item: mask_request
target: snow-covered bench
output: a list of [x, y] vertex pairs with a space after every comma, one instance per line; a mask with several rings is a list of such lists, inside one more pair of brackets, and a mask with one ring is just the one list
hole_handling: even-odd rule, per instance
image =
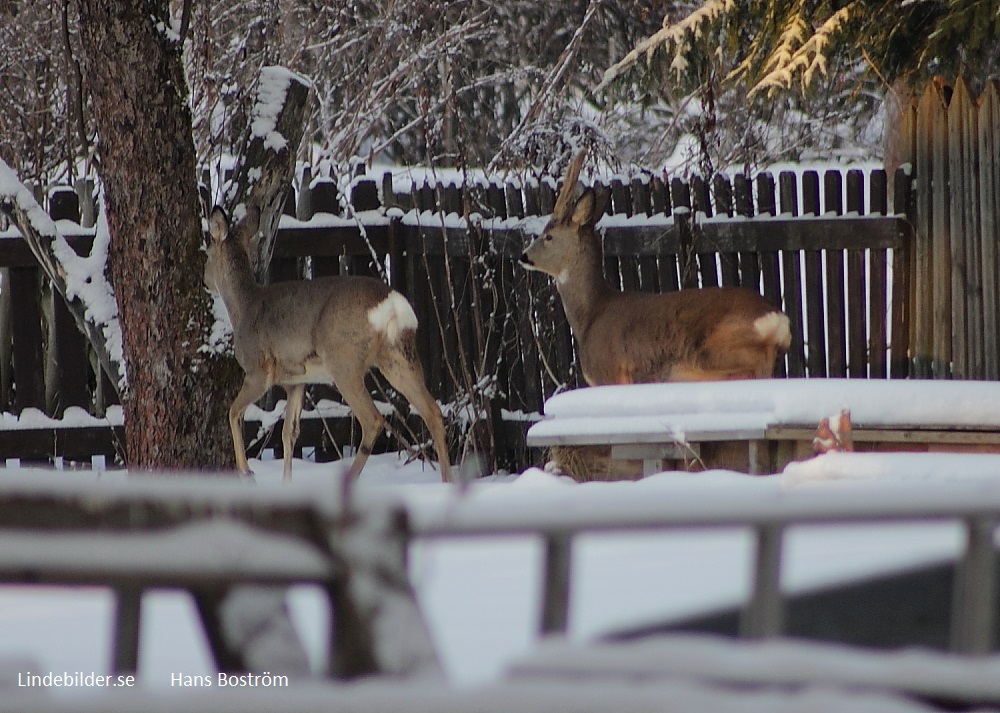
[[[122, 477], [107, 473], [101, 480], [35, 472], [0, 477], [0, 585], [34, 584], [104, 586], [114, 590], [117, 599], [112, 668], [116, 673], [137, 671], [142, 593], [153, 588], [186, 589], [193, 597], [218, 670], [232, 673], [258, 667], [278, 671], [297, 655], [287, 646], [289, 625], [284, 609], [284, 584], [317, 583], [328, 595], [331, 614], [330, 674], [338, 678], [373, 673], [409, 674], [429, 668], [438, 671], [436, 656], [409, 587], [405, 569], [406, 532], [402, 507], [388, 495], [358, 493], [346, 509], [333, 483], [320, 488], [292, 484], [277, 490], [246, 485], [236, 478], [179, 475]], [[396, 640], [394, 628], [406, 630], [405, 640]]]
[[611, 386], [580, 389], [556, 395], [545, 403], [545, 418], [528, 429], [528, 447], [551, 448], [610, 447], [611, 461], [642, 461], [642, 474], [663, 470], [664, 462], [677, 466], [726, 467], [753, 473], [778, 472], [789, 462], [810, 454], [818, 422], [847, 408], [850, 412], [855, 450], [958, 451], [1000, 452], [1000, 382], [813, 379], [772, 379], [755, 381], [704, 382]]

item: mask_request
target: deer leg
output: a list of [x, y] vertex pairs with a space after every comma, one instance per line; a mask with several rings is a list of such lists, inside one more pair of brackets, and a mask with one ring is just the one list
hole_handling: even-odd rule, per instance
[[255, 375], [247, 374], [240, 391], [234, 400], [229, 410], [229, 420], [238, 470], [245, 475], [252, 475], [245, 453], [245, 446], [242, 429], [243, 416], [248, 406], [263, 396], [269, 385], [264, 375]]
[[324, 360], [325, 365], [342, 397], [361, 426], [362, 432], [361, 442], [348, 474], [348, 481], [356, 479], [370, 455], [375, 441], [382, 429], [384, 421], [365, 385], [364, 377], [367, 369], [347, 371]]
[[291, 481], [291, 471], [294, 446], [299, 436], [300, 430], [300, 416], [302, 408], [305, 386], [304, 384], [285, 385], [286, 395], [286, 403], [282, 433], [283, 453], [284, 457], [283, 472], [283, 480]]
[[402, 354], [394, 354], [383, 364], [379, 363], [379, 369], [392, 386], [406, 398], [424, 421], [431, 435], [438, 461], [443, 482], [452, 482], [446, 433], [440, 408], [426, 387], [420, 363], [407, 360]]

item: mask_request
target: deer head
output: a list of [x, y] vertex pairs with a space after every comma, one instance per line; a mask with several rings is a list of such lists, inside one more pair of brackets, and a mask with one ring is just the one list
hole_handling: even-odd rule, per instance
[[232, 270], [234, 263], [250, 265], [248, 250], [250, 240], [257, 231], [260, 223], [260, 211], [256, 208], [250, 208], [242, 219], [235, 226], [231, 226], [228, 215], [222, 207], [214, 206], [208, 221], [210, 238], [207, 247], [207, 255], [205, 271], [205, 283], [211, 291], [220, 292], [223, 271]]
[[600, 259], [602, 251], [600, 240], [594, 230], [594, 226], [604, 212], [607, 196], [601, 195], [592, 188], [587, 188], [577, 197], [577, 183], [587, 150], [581, 150], [568, 166], [550, 219], [541, 234], [531, 242], [519, 259], [524, 268], [542, 271], [554, 277], [561, 284], [566, 282], [579, 265], [588, 265]]

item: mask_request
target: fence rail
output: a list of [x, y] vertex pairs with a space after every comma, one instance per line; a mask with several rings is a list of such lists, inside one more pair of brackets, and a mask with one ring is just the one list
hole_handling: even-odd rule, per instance
[[[512, 466], [525, 464], [522, 417], [540, 411], [547, 395], [581, 383], [572, 335], [553, 285], [543, 276], [525, 271], [516, 263], [527, 235], [540, 228], [554, 201], [556, 181], [433, 183], [424, 180], [404, 186], [390, 174], [354, 178], [346, 201], [339, 200], [336, 181], [306, 174], [298, 191], [290, 190], [269, 273], [273, 281], [331, 274], [368, 274], [382, 277], [411, 300], [420, 321], [419, 346], [431, 391], [450, 408], [453, 422], [481, 421], [480, 447]], [[778, 369], [779, 375], [882, 378], [908, 375], [907, 305], [910, 223], [891, 209], [885, 171], [831, 171], [716, 177], [711, 183], [649, 176], [608, 182], [609, 213], [598, 226], [604, 236], [606, 274], [613, 285], [626, 289], [662, 291], [713, 285], [742, 285], [758, 290], [791, 317], [793, 347]], [[59, 298], [51, 295], [18, 232], [10, 227], [0, 233], [0, 408], [16, 414], [33, 407], [58, 417], [72, 405], [100, 415], [115, 398]], [[78, 252], [88, 251], [94, 230], [81, 224], [78, 195], [67, 189], [50, 191], [49, 208]], [[895, 175], [895, 206], [905, 205], [911, 178], [902, 170]], [[314, 387], [313, 398], [332, 396], [325, 387]]]
[[499, 509], [479, 501], [449, 501], [437, 510], [414, 511], [411, 516], [412, 537], [422, 539], [539, 535], [544, 543], [542, 566], [542, 593], [538, 620], [540, 634], [568, 632], [574, 538], [582, 534], [702, 528], [750, 528], [755, 542], [751, 592], [740, 616], [739, 635], [751, 639], [782, 634], [784, 607], [781, 580], [784, 532], [797, 525], [882, 523], [891, 522], [959, 522], [965, 527], [967, 539], [955, 573], [951, 614], [951, 650], [964, 653], [985, 653], [994, 649], [997, 602], [997, 557], [993, 536], [1000, 518], [1000, 492], [995, 488], [984, 488], [982, 481], [949, 481], [945, 487], [930, 483], [866, 484], [863, 498], [856, 489], [832, 491], [786, 490], [777, 495], [772, 489], [741, 493], [739, 498], [720, 499], [716, 492], [672, 494], [669, 503], [644, 495], [638, 499], [629, 492], [603, 498], [598, 505], [594, 500], [576, 499], [564, 493], [541, 495], [528, 507]]

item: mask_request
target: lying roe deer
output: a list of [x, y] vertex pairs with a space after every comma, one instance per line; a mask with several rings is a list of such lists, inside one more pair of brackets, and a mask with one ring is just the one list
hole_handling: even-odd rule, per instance
[[290, 479], [293, 447], [297, 439], [305, 385], [311, 383], [334, 384], [361, 425], [362, 439], [348, 474], [348, 481], [357, 477], [366, 462], [384, 421], [365, 385], [365, 375], [374, 366], [407, 399], [428, 425], [444, 482], [451, 480], [447, 443], [441, 412], [425, 385], [415, 339], [417, 319], [407, 299], [375, 278], [336, 276], [258, 286], [246, 249], [259, 227], [259, 211], [253, 210], [231, 230], [226, 212], [217, 206], [210, 215], [205, 284], [220, 294], [231, 319], [236, 358], [245, 372], [244, 382], [228, 413], [238, 468], [242, 473], [250, 474], [242, 433], [242, 418], [247, 407], [262, 396], [272, 384], [284, 386], [287, 396], [282, 439], [284, 451], [283, 479]]
[[578, 342], [583, 377], [589, 385], [622, 384], [650, 382], [760, 378], [772, 376], [776, 357], [788, 350], [790, 340], [789, 319], [756, 292], [741, 288], [716, 288], [690, 289], [662, 294], [618, 291], [611, 286], [604, 275], [602, 243], [594, 228], [603, 210], [593, 189], [586, 189], [578, 199], [573, 199], [585, 152], [580, 152], [569, 165], [550, 220], [543, 231], [527, 248], [520, 259], [523, 266], [554, 277], [569, 322]]

